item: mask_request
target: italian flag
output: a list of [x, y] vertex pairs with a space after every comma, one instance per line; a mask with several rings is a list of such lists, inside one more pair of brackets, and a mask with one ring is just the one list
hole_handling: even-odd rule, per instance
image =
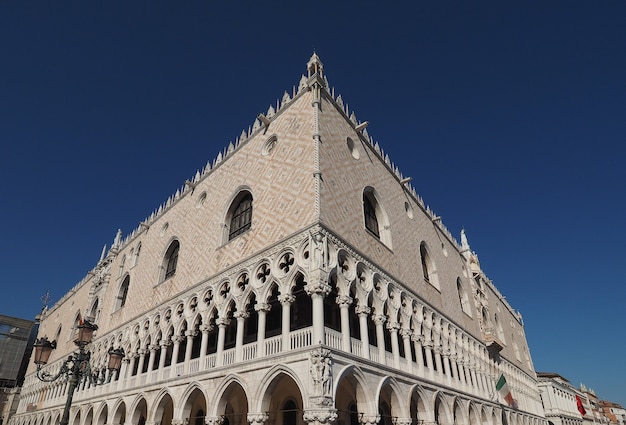
[[496, 389], [502, 396], [509, 406], [515, 406], [515, 400], [514, 400], [503, 373], [499, 379], [496, 384]]

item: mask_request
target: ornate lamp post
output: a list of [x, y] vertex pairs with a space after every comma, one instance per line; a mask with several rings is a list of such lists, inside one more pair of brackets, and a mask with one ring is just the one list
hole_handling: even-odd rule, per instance
[[88, 321], [85, 321], [77, 327], [78, 331], [78, 336], [74, 342], [78, 347], [78, 351], [71, 354], [63, 363], [58, 373], [53, 375], [47, 371], [42, 370], [42, 366], [46, 365], [51, 354], [52, 350], [56, 348], [56, 341], [49, 341], [45, 336], [36, 340], [34, 346], [35, 350], [34, 361], [37, 366], [36, 377], [42, 381], [47, 382], [55, 381], [64, 375], [69, 381], [69, 386], [66, 403], [60, 425], [68, 425], [70, 409], [72, 402], [74, 392], [79, 383], [86, 379], [95, 384], [109, 383], [112, 373], [119, 371], [123, 359], [125, 354], [122, 348], [116, 349], [110, 348], [108, 352], [109, 356], [109, 361], [108, 365], [109, 375], [105, 382], [104, 377], [98, 378], [98, 374], [92, 372], [90, 363], [91, 353], [84, 348], [91, 343], [94, 331], [98, 329], [97, 325], [93, 324]]

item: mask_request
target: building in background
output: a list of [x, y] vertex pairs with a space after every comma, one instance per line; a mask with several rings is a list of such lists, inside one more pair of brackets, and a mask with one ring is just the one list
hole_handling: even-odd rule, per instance
[[37, 332], [37, 322], [29, 320], [0, 315], [0, 425], [7, 423], [9, 418], [16, 410], [20, 392], [20, 388], [23, 382]]
[[620, 405], [616, 403], [604, 400], [600, 400], [599, 404], [601, 410], [604, 415], [608, 420], [607, 422], [613, 425], [622, 425], [626, 424], [626, 410]]
[[[458, 243], [381, 148], [367, 133], [366, 126], [330, 87], [320, 59], [313, 54], [298, 85], [257, 118], [254, 123], [125, 237], [120, 231], [93, 270], [42, 316], [39, 335], [58, 342], [46, 369], [53, 374], [72, 350], [77, 325], [86, 317], [100, 326], [92, 345], [92, 365], [106, 383], [100, 387], [84, 381], [75, 393], [69, 425], [181, 424], [397, 424], [546, 425], [537, 382], [521, 318], [484, 273], [463, 232]], [[31, 364], [13, 425], [58, 425], [67, 395], [67, 382], [40, 383]], [[104, 366], [110, 347], [122, 347], [127, 355], [120, 372], [108, 376]]]

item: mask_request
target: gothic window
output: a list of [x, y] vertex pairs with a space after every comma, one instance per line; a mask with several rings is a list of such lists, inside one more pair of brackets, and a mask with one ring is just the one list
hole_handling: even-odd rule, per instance
[[121, 276], [124, 270], [124, 267], [126, 259], [126, 255], [124, 255], [121, 260], [119, 266], [118, 273], [118, 277]]
[[163, 279], [161, 280], [165, 280], [173, 276], [176, 272], [180, 243], [175, 239], [170, 245], [165, 254], [162, 267], [164, 272]]
[[390, 225], [388, 217], [384, 209], [374, 188], [370, 187], [366, 187], [363, 192], [363, 205], [364, 223], [368, 232], [380, 240], [384, 244], [391, 249], [391, 240]]
[[498, 313], [494, 314], [494, 321], [497, 334], [498, 338], [504, 343], [505, 343], [505, 339], [503, 330]]
[[366, 192], [363, 197], [363, 203], [365, 222], [365, 227], [374, 235], [379, 238], [380, 238], [378, 222], [376, 214], [375, 204], [375, 200], [372, 199], [371, 195]]
[[231, 211], [229, 223], [229, 233], [228, 240], [231, 240], [250, 229], [251, 228], [252, 214], [252, 196], [249, 192], [244, 191], [236, 198], [231, 207]]
[[60, 339], [61, 334], [62, 330], [62, 325], [59, 325], [57, 329], [57, 331], [53, 340], [54, 341], [59, 341]]
[[115, 304], [115, 310], [117, 310], [124, 306], [126, 301], [130, 282], [130, 277], [128, 274], [124, 279], [122, 284], [119, 289]]
[[78, 312], [75, 318], [70, 334], [70, 340], [74, 340], [76, 335], [77, 335], [78, 327], [82, 322], [82, 318], [80, 312]]
[[471, 317], [472, 316], [471, 312], [470, 303], [468, 295], [463, 286], [460, 278], [457, 278], [457, 288], [460, 304], [463, 311], [464, 312]]
[[137, 246], [133, 256], [132, 266], [135, 266], [138, 262], [139, 257], [141, 249], [141, 241]]
[[420, 258], [423, 275], [425, 281], [433, 286], [438, 289], [440, 289], [435, 264], [432, 260], [429, 253], [425, 242], [421, 242], [420, 247]]
[[97, 297], [92, 305], [89, 316], [91, 317], [94, 322], [97, 322], [99, 310], [98, 311], [99, 304], [99, 300]]

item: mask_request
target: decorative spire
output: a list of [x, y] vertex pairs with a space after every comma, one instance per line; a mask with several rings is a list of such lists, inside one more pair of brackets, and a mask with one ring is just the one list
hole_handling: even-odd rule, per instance
[[122, 230], [120, 229], [119, 228], [114, 239], [113, 243], [112, 248], [117, 248], [120, 246], [122, 235]]
[[464, 229], [462, 229], [461, 232], [461, 247], [463, 251], [469, 251], [470, 249], [470, 247]]
[[314, 52], [307, 64], [308, 75], [308, 79], [309, 78], [315, 74], [319, 74], [320, 77], [323, 77], [323, 65], [320, 59], [316, 53]]

